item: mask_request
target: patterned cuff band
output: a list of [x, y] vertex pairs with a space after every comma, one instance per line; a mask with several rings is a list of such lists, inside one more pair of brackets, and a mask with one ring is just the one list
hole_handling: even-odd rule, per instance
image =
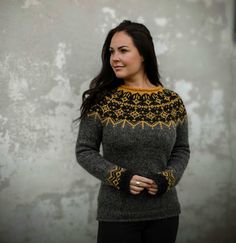
[[117, 166], [114, 167], [114, 168], [110, 170], [107, 179], [108, 183], [112, 186], [119, 190], [122, 190], [129, 191], [129, 187], [130, 181], [133, 175], [131, 172], [121, 167]]

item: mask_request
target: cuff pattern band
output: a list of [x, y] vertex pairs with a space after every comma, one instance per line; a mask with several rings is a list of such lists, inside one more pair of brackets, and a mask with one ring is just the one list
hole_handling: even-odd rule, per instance
[[114, 168], [110, 170], [107, 178], [108, 183], [114, 187], [118, 189], [120, 189], [120, 183], [122, 174], [125, 172], [125, 169], [118, 166], [115, 166]]
[[173, 170], [169, 170], [171, 169], [163, 171], [161, 173], [166, 179], [168, 183], [168, 187], [167, 190], [168, 192], [171, 188], [172, 187], [175, 185], [176, 180], [173, 173]]

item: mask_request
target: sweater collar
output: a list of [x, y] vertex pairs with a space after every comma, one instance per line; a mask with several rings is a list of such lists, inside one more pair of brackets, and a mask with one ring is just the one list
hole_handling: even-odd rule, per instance
[[122, 90], [127, 92], [138, 93], [149, 93], [162, 92], [164, 88], [161, 86], [160, 85], [155, 87], [145, 88], [135, 87], [124, 85], [120, 85], [118, 88], [118, 90]]

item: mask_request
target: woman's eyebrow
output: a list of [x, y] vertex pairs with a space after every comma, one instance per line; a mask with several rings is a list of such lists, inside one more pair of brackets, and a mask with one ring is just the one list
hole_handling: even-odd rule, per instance
[[[124, 45], [117, 48], [120, 49], [125, 47], [129, 47]], [[115, 49], [113, 47], [109, 47], [109, 49]]]

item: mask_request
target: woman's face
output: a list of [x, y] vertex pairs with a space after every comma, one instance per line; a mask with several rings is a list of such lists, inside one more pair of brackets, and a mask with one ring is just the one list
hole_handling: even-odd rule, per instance
[[144, 71], [143, 58], [139, 53], [138, 49], [135, 46], [133, 42], [132, 38], [123, 31], [114, 34], [111, 40], [110, 49], [110, 64], [117, 78], [120, 78], [126, 80], [132, 80], [136, 78], [140, 75], [144, 76]]

